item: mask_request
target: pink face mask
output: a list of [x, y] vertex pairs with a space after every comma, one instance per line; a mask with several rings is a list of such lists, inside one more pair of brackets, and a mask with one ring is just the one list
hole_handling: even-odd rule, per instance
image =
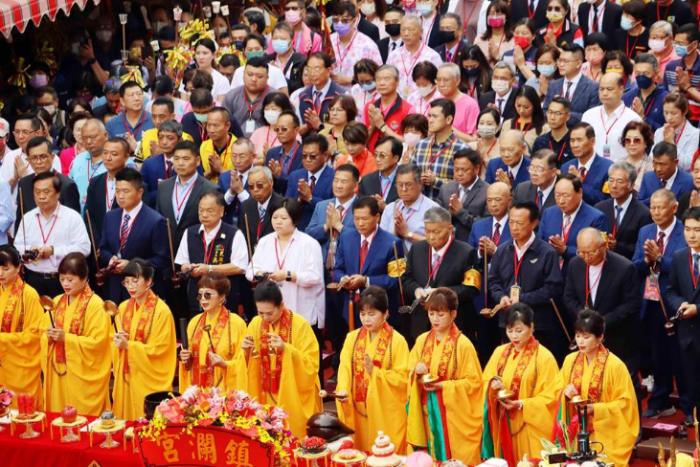
[[489, 17], [487, 21], [489, 26], [493, 28], [499, 28], [504, 26], [505, 24], [505, 17]]
[[412, 133], [405, 133], [403, 136], [406, 143], [410, 148], [414, 148], [422, 138], [422, 134]]
[[301, 16], [299, 11], [290, 10], [285, 12], [285, 20], [293, 26], [296, 26], [301, 20]]

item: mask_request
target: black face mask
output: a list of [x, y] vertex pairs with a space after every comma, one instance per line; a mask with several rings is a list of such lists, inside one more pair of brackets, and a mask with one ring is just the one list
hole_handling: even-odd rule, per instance
[[385, 30], [389, 36], [390, 36], [394, 37], [400, 35], [400, 24], [386, 24], [385, 26]]
[[455, 40], [456, 39], [454, 31], [439, 31], [439, 35], [440, 41], [442, 44], [446, 44]]

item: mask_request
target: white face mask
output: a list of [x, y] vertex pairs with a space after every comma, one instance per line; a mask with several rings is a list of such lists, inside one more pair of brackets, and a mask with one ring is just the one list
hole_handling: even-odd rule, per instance
[[369, 16], [374, 15], [376, 12], [376, 5], [373, 3], [364, 3], [360, 8], [361, 11], [364, 15]]
[[216, 29], [218, 29], [218, 33], [221, 35], [227, 32], [228, 28], [224, 26], [225, 27], [220, 27]]
[[414, 148], [422, 138], [422, 135], [415, 133], [405, 133], [403, 136], [406, 143], [410, 148]]
[[497, 128], [491, 126], [485, 125], [479, 125], [477, 128], [477, 132], [480, 137], [485, 138], [490, 138], [496, 135], [497, 131]]
[[274, 125], [276, 124], [281, 113], [281, 112], [274, 110], [264, 110], [263, 114], [265, 119], [270, 125]]
[[501, 80], [494, 80], [491, 84], [493, 90], [497, 93], [501, 95], [505, 94], [509, 89], [510, 87], [509, 83], [505, 81]]
[[110, 41], [113, 35], [112, 31], [106, 30], [99, 30], [96, 32], [96, 36], [99, 41], [105, 43]]
[[417, 86], [417, 89], [420, 95], [424, 98], [428, 96], [434, 89], [434, 87], [432, 86], [424, 86], [426, 87], [421, 86]]
[[656, 53], [663, 51], [666, 47], [666, 41], [663, 39], [651, 39], [648, 41], [649, 47], [653, 52], [658, 52]]

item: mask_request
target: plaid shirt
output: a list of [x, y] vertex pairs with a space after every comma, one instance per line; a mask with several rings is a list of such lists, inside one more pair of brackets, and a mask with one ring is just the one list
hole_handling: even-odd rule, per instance
[[458, 139], [453, 132], [444, 143], [436, 144], [434, 137], [427, 138], [420, 141], [417, 146], [413, 156], [412, 163], [419, 167], [423, 172], [432, 171], [436, 176], [436, 180], [432, 187], [423, 187], [423, 194], [433, 199], [437, 199], [442, 184], [454, 180], [454, 154], [459, 151], [470, 147], [460, 139]]

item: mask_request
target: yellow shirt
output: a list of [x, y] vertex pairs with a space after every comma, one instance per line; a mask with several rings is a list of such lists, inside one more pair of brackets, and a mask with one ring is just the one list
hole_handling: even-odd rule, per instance
[[[143, 162], [152, 155], [151, 146], [153, 143], [158, 144], [158, 128], [154, 128], [146, 131], [143, 136], [135, 157], [137, 162]], [[183, 132], [182, 137], [182, 141], [193, 141], [193, 138], [187, 133]]]
[[[212, 141], [213, 140], [209, 139], [201, 143], [200, 149], [201, 163], [205, 174], [211, 171], [211, 166], [209, 160], [210, 155], [217, 154]], [[220, 157], [222, 166], [225, 171], [229, 171], [234, 168], [232, 158], [232, 150], [233, 144], [237, 139], [234, 135], [230, 134], [227, 148], [221, 153]], [[218, 176], [210, 178], [211, 183], [218, 183]]]
[[[44, 314], [41, 326], [41, 362], [44, 373], [44, 398], [47, 411], [59, 412], [67, 405], [75, 406], [79, 414], [98, 416], [109, 407], [109, 386], [111, 367], [109, 340], [110, 319], [103, 309], [103, 300], [94, 293], [88, 303], [82, 320], [80, 336], [69, 332], [73, 318], [79, 311], [77, 307], [79, 301], [78, 297], [66, 306], [62, 327], [65, 332], [65, 349], [66, 363], [56, 363], [55, 343], [49, 343], [46, 333], [51, 324], [48, 314]], [[54, 300], [57, 305], [64, 295], [60, 295]]]
[[[139, 307], [134, 311], [130, 329], [128, 350], [117, 349], [112, 341], [111, 348], [115, 379], [113, 391], [113, 411], [118, 419], [132, 420], [143, 416], [144, 397], [152, 393], [171, 390], [176, 366], [176, 336], [172, 312], [161, 299], [157, 299], [155, 310], [145, 327], [144, 342], [135, 342], [139, 321], [144, 313], [144, 306]], [[123, 331], [121, 324], [129, 302], [128, 300], [119, 305], [118, 330]], [[123, 368], [128, 354], [129, 373], [125, 374]], [[114, 333], [114, 328], [110, 327], [110, 338]]]
[[[396, 452], [402, 455], [406, 453], [406, 412], [409, 350], [405, 338], [394, 330], [390, 346], [383, 355], [381, 368], [375, 366], [370, 376], [365, 370], [365, 378], [369, 383], [366, 403], [354, 402], [355, 396], [354, 374], [352, 370], [352, 358], [356, 342], [361, 329], [357, 329], [347, 335], [341, 354], [336, 392], [345, 390], [350, 396], [346, 403], [336, 401], [338, 416], [347, 425], [355, 431], [354, 437], [356, 449], [370, 451], [379, 430], [383, 431], [396, 447]], [[368, 334], [364, 337], [366, 353], [374, 360], [379, 340], [376, 336], [370, 343]]]
[[[247, 390], [247, 367], [244, 352], [240, 346], [246, 333], [246, 323], [236, 314], [230, 312], [228, 324], [218, 338], [213, 330], [211, 332], [213, 337], [216, 354], [224, 359], [226, 363], [226, 369], [214, 368], [214, 385], [225, 391], [236, 390]], [[194, 362], [188, 371], [181, 362], [179, 369], [179, 387], [182, 391], [193, 384], [194, 374], [201, 371], [203, 376], [207, 361], [207, 350], [210, 345], [209, 339], [206, 333], [202, 331], [199, 345], [200, 353], [198, 362]], [[199, 314], [190, 321], [187, 329], [189, 350], [192, 350], [194, 336], [203, 314]], [[205, 324], [210, 324], [214, 329], [219, 317], [219, 312], [214, 319], [205, 318]], [[204, 384], [200, 382], [200, 386]]]
[[[11, 332], [0, 333], [0, 386], [8, 388], [16, 394], [29, 394], [34, 396], [36, 409], [43, 410], [43, 398], [41, 380], [40, 323], [44, 311], [40, 304], [38, 295], [35, 289], [25, 283], [22, 295], [12, 310], [6, 309], [14, 283], [0, 291], [0, 320], [4, 319], [7, 312], [12, 314]], [[23, 327], [19, 328], [22, 303], [24, 304]], [[17, 397], [12, 400], [11, 408], [17, 409]]]

